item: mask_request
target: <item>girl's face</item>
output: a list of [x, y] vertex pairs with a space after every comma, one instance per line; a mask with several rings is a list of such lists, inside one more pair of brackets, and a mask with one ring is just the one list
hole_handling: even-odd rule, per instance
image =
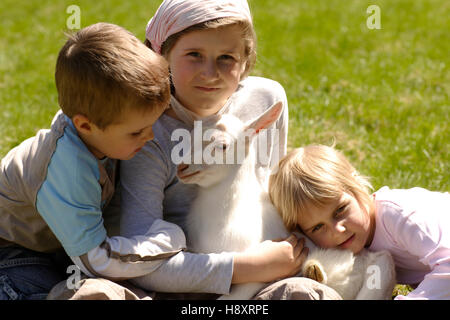
[[347, 193], [343, 193], [339, 199], [331, 202], [323, 206], [308, 205], [306, 211], [303, 215], [299, 214], [297, 223], [305, 234], [318, 246], [324, 248], [350, 249], [354, 254], [360, 252], [366, 245], [370, 245], [375, 228], [374, 219], [374, 213], [365, 208], [361, 207], [356, 198]]
[[175, 89], [175, 97], [187, 108], [200, 116], [207, 116], [215, 113], [222, 107], [230, 96], [236, 91], [241, 75], [245, 68], [246, 58], [244, 54], [244, 45], [240, 28], [232, 25], [215, 29], [209, 29], [190, 32], [179, 39], [170, 51], [167, 58], [169, 62], [173, 82]]

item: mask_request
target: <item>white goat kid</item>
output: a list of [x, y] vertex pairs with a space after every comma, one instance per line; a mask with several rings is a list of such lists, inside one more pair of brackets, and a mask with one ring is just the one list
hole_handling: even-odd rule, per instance
[[[193, 150], [190, 152], [202, 152], [204, 157], [207, 147], [215, 161], [205, 159], [202, 164], [179, 165], [178, 176], [183, 183], [200, 185], [199, 191], [191, 206], [187, 219], [187, 236], [188, 250], [200, 253], [241, 252], [265, 240], [285, 238], [289, 236], [280, 216], [271, 202], [267, 192], [258, 179], [255, 172], [256, 160], [255, 138], [261, 130], [269, 128], [279, 117], [283, 107], [280, 102], [275, 104], [262, 115], [248, 124], [244, 124], [237, 118], [231, 115], [223, 115], [214, 125], [202, 128], [205, 136], [209, 136], [210, 141], [203, 141], [202, 150]], [[302, 274], [332, 287], [345, 299], [390, 299], [395, 279], [392, 257], [387, 253], [365, 253], [355, 256], [349, 251], [334, 249], [316, 249], [313, 243], [307, 239], [305, 245], [311, 250], [302, 268]], [[246, 283], [232, 286], [230, 295], [223, 295], [220, 299], [250, 299], [266, 284], [262, 283]], [[374, 266], [375, 280], [369, 283], [369, 277], [374, 275], [367, 272], [367, 266]]]

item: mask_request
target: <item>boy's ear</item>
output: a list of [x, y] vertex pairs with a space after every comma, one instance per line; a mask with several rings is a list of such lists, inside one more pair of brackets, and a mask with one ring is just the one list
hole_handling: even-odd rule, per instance
[[255, 130], [255, 134], [258, 134], [260, 130], [265, 129], [271, 126], [274, 122], [278, 120], [281, 114], [283, 109], [283, 105], [282, 102], [278, 102], [273, 105], [260, 116], [249, 124], [248, 125], [246, 129], [251, 129]]
[[92, 133], [93, 128], [93, 124], [91, 123], [87, 117], [81, 114], [77, 114], [72, 117], [72, 121], [74, 125], [78, 132], [80, 132], [84, 134], [88, 134]]

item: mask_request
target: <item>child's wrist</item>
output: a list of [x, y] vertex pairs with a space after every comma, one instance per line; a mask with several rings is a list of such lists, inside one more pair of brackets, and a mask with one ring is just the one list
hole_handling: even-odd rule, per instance
[[260, 263], [255, 255], [247, 252], [240, 252], [234, 254], [233, 263], [233, 270], [232, 283], [236, 283], [257, 282], [261, 280], [257, 277], [260, 275], [261, 267]]

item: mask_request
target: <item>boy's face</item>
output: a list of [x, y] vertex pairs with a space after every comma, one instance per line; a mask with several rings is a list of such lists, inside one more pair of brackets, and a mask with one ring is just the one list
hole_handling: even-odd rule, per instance
[[162, 113], [163, 108], [155, 108], [150, 111], [143, 112], [131, 109], [124, 112], [119, 123], [112, 124], [102, 130], [91, 123], [92, 130], [85, 141], [90, 151], [99, 159], [103, 158], [106, 156], [113, 159], [126, 160], [130, 159], [139, 152], [146, 142], [154, 138], [152, 126]]
[[168, 57], [176, 98], [187, 108], [201, 116], [206, 116], [214, 113], [222, 107], [230, 96], [236, 91], [242, 73], [245, 68], [246, 60], [244, 56], [244, 44], [240, 28], [236, 26], [229, 26], [221, 28], [193, 31], [181, 37], [170, 51]]
[[298, 216], [298, 224], [304, 233], [318, 246], [324, 248], [350, 249], [354, 254], [360, 252], [366, 245], [370, 244], [373, 237], [374, 227], [373, 215], [368, 213], [366, 209], [362, 208], [356, 198], [347, 193], [343, 193], [339, 199], [320, 207], [312, 204], [307, 206], [307, 212]]

